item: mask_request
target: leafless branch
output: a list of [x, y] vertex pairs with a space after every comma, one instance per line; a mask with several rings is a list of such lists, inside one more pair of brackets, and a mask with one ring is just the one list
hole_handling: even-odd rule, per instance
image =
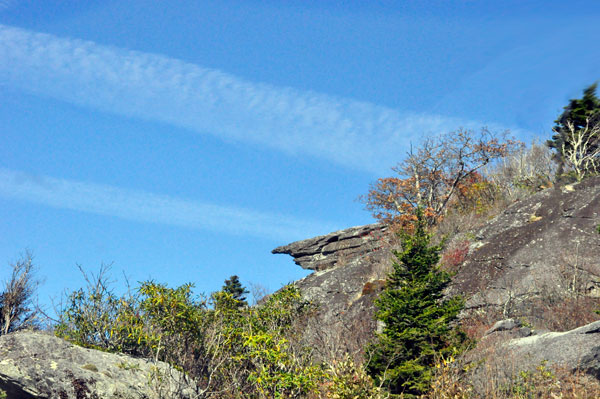
[[34, 275], [33, 255], [28, 250], [21, 258], [11, 265], [12, 270], [10, 278], [4, 283], [4, 289], [0, 296], [0, 307], [1, 327], [0, 334], [7, 334], [14, 331], [29, 327], [34, 326], [37, 320], [39, 312], [33, 301], [34, 296], [39, 282]]

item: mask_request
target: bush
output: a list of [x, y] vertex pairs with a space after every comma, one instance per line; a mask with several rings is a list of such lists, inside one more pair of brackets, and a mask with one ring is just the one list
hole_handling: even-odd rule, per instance
[[445, 270], [453, 272], [464, 262], [469, 252], [470, 244], [469, 240], [464, 240], [455, 243], [444, 251], [441, 263]]
[[[600, 395], [600, 384], [596, 378], [577, 371], [571, 372], [558, 368], [551, 368], [547, 366], [546, 362], [542, 362], [535, 370], [518, 372], [505, 378], [498, 378], [498, 370], [486, 370], [490, 373], [485, 381], [468, 381], [469, 369], [462, 368], [459, 361], [455, 361], [451, 359], [441, 359], [437, 366], [431, 390], [422, 399], [522, 399], [545, 398], [576, 399], [597, 399]], [[485, 364], [479, 366], [490, 368]]]
[[173, 289], [151, 281], [142, 283], [135, 293], [117, 297], [108, 286], [105, 267], [93, 279], [84, 273], [88, 283], [86, 288], [71, 293], [66, 307], [60, 314], [60, 321], [56, 327], [56, 334], [80, 345], [109, 351], [126, 353], [171, 363], [196, 381], [200, 396], [226, 398], [298, 398], [316, 392], [325, 375], [322, 366], [311, 364], [310, 350], [292, 344], [295, 323], [310, 313], [312, 306], [303, 300], [296, 287], [289, 285], [267, 298], [262, 305], [254, 307], [239, 307], [239, 301], [230, 293], [222, 291], [213, 294], [209, 300], [193, 295], [191, 283]]
[[367, 374], [363, 368], [358, 366], [351, 358], [347, 357], [338, 361], [334, 361], [327, 366], [326, 370], [327, 382], [324, 387], [321, 397], [326, 397], [332, 399], [353, 399], [357, 398], [364, 399], [384, 399], [384, 393], [380, 388], [375, 386], [371, 377]]
[[57, 310], [59, 321], [54, 327], [56, 335], [80, 346], [114, 352], [126, 352], [125, 347], [130, 346], [121, 334], [114, 334], [116, 326], [119, 325], [118, 318], [129, 312], [133, 313], [137, 311], [128, 309], [137, 307], [137, 298], [130, 295], [118, 297], [113, 293], [108, 276], [110, 265], [102, 265], [97, 275], [86, 273], [81, 266], [78, 266], [86, 282], [86, 287], [67, 294], [66, 303], [62, 309]]

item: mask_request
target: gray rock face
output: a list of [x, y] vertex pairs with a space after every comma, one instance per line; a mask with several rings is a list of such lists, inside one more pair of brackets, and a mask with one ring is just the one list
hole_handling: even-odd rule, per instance
[[485, 336], [495, 332], [502, 331], [508, 331], [521, 327], [522, 323], [519, 320], [515, 319], [508, 319], [504, 320], [501, 320], [495, 323], [490, 329], [485, 332]]
[[359, 359], [362, 355], [362, 350], [376, 328], [373, 301], [383, 287], [383, 283], [391, 264], [391, 249], [393, 245], [385, 227], [379, 223], [347, 229], [310, 239], [300, 241], [277, 248], [272, 252], [288, 254], [294, 257], [295, 263], [306, 269], [316, 272], [296, 282], [305, 297], [318, 305], [317, 313], [309, 322], [305, 329], [304, 338], [307, 344], [315, 349], [317, 357], [326, 358], [347, 353], [354, 355]]
[[470, 247], [470, 252], [454, 279], [452, 293], [464, 294], [468, 299], [466, 305], [467, 309], [477, 309], [492, 306], [503, 311], [506, 316], [532, 316], [529, 307], [535, 297], [566, 296], [574, 294], [596, 297], [600, 296], [600, 261], [598, 257], [600, 238], [597, 227], [600, 223], [600, 178], [589, 178], [578, 184], [545, 190], [510, 206], [478, 232]]
[[531, 366], [539, 365], [543, 361], [548, 361], [548, 364], [565, 367], [573, 371], [578, 370], [600, 378], [600, 320], [567, 332], [551, 332], [510, 340], [503, 347], [525, 361]]
[[163, 363], [155, 364], [151, 362], [122, 355], [108, 353], [79, 347], [47, 333], [35, 332], [17, 332], [0, 337], [0, 389], [4, 390], [8, 398], [14, 399], [45, 398], [69, 399], [136, 398], [195, 398], [195, 387], [182, 374]]
[[387, 228], [380, 224], [372, 224], [368, 225], [353, 227], [325, 235], [299, 241], [273, 249], [272, 254], [288, 254], [293, 257], [295, 263], [305, 269], [317, 271], [323, 271], [341, 266], [354, 259], [359, 258], [366, 254], [379, 250], [385, 245], [384, 238]]
[[498, 337], [506, 332], [497, 331], [486, 336], [482, 341], [480, 345], [483, 349], [473, 352], [467, 360], [474, 361], [478, 366], [470, 377], [473, 380], [489, 378], [490, 370], [498, 381], [507, 381], [522, 371], [533, 371], [543, 363], [550, 369], [554, 367], [571, 372], [582, 372], [600, 379], [600, 320], [579, 328], [565, 332], [549, 332], [506, 340]]

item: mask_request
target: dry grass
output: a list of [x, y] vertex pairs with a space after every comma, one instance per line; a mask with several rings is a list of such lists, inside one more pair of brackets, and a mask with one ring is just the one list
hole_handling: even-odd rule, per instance
[[500, 310], [491, 308], [487, 310], [479, 312], [472, 312], [461, 319], [460, 322], [461, 327], [470, 339], [476, 341], [483, 337], [484, 333], [492, 327], [496, 322], [505, 318]]
[[535, 328], [540, 329], [546, 329], [552, 331], [568, 331], [573, 329], [590, 323], [596, 321], [600, 318], [595, 312], [600, 309], [600, 302], [599, 298], [595, 298], [577, 295], [578, 296], [546, 297], [541, 297], [531, 302], [529, 307], [526, 311], [528, 315], [528, 319]]
[[508, 377], [503, 369], [503, 373], [491, 366], [483, 365], [485, 379], [477, 381], [467, 382], [469, 372], [452, 361], [441, 361], [437, 369], [437, 374], [431, 390], [423, 399], [535, 399], [595, 399], [600, 398], [600, 381], [593, 377], [578, 371], [573, 372], [555, 367], [549, 367], [544, 363], [540, 364], [534, 371], [513, 371]]

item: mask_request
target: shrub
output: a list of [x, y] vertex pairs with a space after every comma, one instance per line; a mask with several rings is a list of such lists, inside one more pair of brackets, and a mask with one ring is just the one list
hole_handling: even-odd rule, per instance
[[457, 242], [450, 247], [445, 250], [443, 254], [441, 263], [444, 268], [449, 271], [454, 271], [463, 263], [467, 256], [469, 252], [470, 242], [467, 240]]
[[59, 320], [55, 328], [56, 335], [84, 347], [110, 351], [121, 351], [122, 347], [117, 337], [111, 334], [112, 329], [116, 325], [118, 316], [122, 312], [121, 307], [129, 305], [133, 305], [134, 301], [127, 301], [125, 297], [119, 298], [112, 292], [108, 278], [110, 265], [102, 265], [97, 275], [86, 273], [81, 266], [78, 266], [83, 275], [86, 282], [86, 287], [72, 292], [66, 298], [67, 303], [65, 307], [58, 310]]
[[371, 377], [366, 373], [364, 369], [356, 364], [349, 356], [338, 361], [335, 360], [328, 364], [326, 370], [327, 383], [325, 383], [320, 396], [332, 399], [353, 399], [357, 398], [366, 399], [384, 399], [384, 393], [380, 388], [375, 386]]
[[[432, 389], [422, 399], [522, 399], [545, 398], [578, 399], [597, 399], [600, 395], [600, 384], [596, 378], [577, 371], [573, 372], [558, 368], [551, 368], [543, 361], [535, 370], [527, 371], [520, 371], [501, 379], [497, 378], [498, 370], [489, 370], [488, 379], [482, 382], [473, 381], [469, 382], [468, 374], [470, 370], [461, 366], [460, 362], [453, 359], [441, 359], [436, 366], [436, 373], [432, 385]], [[486, 364], [481, 366], [489, 368]]]
[[142, 283], [135, 294], [118, 297], [109, 288], [106, 276], [107, 269], [103, 267], [97, 276], [84, 274], [88, 283], [86, 288], [71, 293], [66, 308], [61, 312], [56, 334], [80, 345], [104, 350], [123, 352], [160, 361], [166, 361], [180, 369], [196, 381], [200, 396], [226, 398], [298, 398], [316, 392], [324, 377], [323, 367], [311, 363], [310, 350], [292, 344], [295, 323], [311, 312], [312, 306], [303, 300], [296, 287], [289, 285], [267, 298], [262, 305], [254, 307], [239, 307], [239, 301], [230, 293], [223, 291], [213, 294], [209, 300], [193, 295], [191, 283], [173, 289], [151, 281]]
[[460, 368], [460, 363], [456, 361], [455, 356], [449, 356], [451, 357], [438, 359], [435, 365], [435, 370], [430, 389], [425, 398], [434, 399], [467, 399], [472, 397], [472, 387], [464, 381], [464, 374]]

